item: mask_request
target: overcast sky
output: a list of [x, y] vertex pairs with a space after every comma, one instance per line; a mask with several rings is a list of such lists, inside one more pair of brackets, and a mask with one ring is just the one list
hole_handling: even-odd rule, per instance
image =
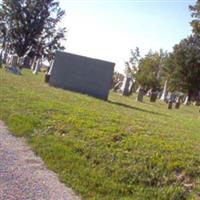
[[162, 48], [167, 51], [171, 51], [173, 46], [191, 33], [191, 28], [189, 23], [191, 20], [188, 6], [195, 3], [195, 0], [60, 0], [61, 7], [66, 11], [66, 15], [61, 25], [68, 28], [67, 39], [65, 42], [66, 51], [69, 52], [86, 56], [116, 62], [116, 71], [123, 71], [124, 65], [124, 61], [128, 60], [130, 49], [135, 49], [136, 45], [140, 48], [142, 55], [146, 54], [150, 48], [153, 50], [158, 50]]

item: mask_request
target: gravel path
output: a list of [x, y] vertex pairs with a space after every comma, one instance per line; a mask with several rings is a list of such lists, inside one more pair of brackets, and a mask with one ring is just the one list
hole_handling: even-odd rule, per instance
[[11, 135], [7, 130], [3, 123], [0, 120], [0, 200], [81, 200], [73, 193], [71, 189], [67, 188], [64, 184], [60, 183], [55, 173], [52, 172], [47, 169], [41, 159], [34, 154], [32, 150], [28, 147], [23, 139], [17, 138]]

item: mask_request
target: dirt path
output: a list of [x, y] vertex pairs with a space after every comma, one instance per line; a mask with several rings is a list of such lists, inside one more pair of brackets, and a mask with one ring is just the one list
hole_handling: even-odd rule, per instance
[[60, 183], [55, 173], [48, 171], [41, 159], [34, 154], [32, 150], [28, 147], [23, 139], [16, 138], [9, 133], [3, 123], [0, 120], [0, 200], [81, 200], [73, 193], [71, 189], [67, 188], [64, 184]]

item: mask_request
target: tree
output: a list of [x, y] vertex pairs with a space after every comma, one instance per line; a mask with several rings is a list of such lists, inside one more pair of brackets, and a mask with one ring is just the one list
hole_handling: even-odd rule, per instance
[[177, 90], [188, 94], [189, 100], [190, 100], [198, 95], [198, 91], [200, 91], [200, 36], [196, 35], [192, 35], [186, 39], [183, 39], [179, 44], [175, 45], [173, 51], [168, 58], [167, 63], [166, 61], [164, 69], [168, 77], [169, 83], [171, 91]]
[[136, 74], [136, 79], [140, 86], [141, 85], [145, 90], [151, 89], [155, 90], [160, 88], [160, 77], [163, 61], [165, 54], [162, 49], [160, 52], [155, 52], [155, 53], [150, 50], [148, 54], [144, 57], [140, 59], [137, 73]]
[[20, 57], [24, 56], [28, 52], [29, 55], [39, 58], [43, 56], [47, 58], [54, 56], [56, 50], [65, 48], [60, 43], [61, 39], [64, 39], [65, 28], [58, 28], [58, 24], [61, 20], [65, 12], [59, 7], [59, 2], [54, 0], [37, 0], [39, 1], [31, 0], [3, 0], [0, 9], [0, 23], [3, 21], [9, 29], [9, 33], [8, 40], [6, 44], [10, 52], [15, 53]]
[[193, 28], [193, 32], [196, 34], [200, 34], [200, 0], [198, 0], [194, 6], [191, 6], [189, 7], [191, 11], [191, 16], [192, 14], [193, 19], [191, 23], [191, 24]]
[[130, 76], [130, 73], [134, 79], [136, 73], [138, 69], [138, 65], [140, 58], [140, 52], [138, 47], [136, 47], [135, 50], [130, 49], [132, 50], [130, 51], [131, 55], [129, 59], [129, 61], [125, 62], [125, 72], [126, 76]]

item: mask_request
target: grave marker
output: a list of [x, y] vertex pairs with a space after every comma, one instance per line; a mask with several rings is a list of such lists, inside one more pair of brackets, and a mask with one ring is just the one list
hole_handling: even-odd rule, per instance
[[69, 53], [59, 52], [59, 50], [56, 54], [55, 59], [51, 73], [49, 83], [52, 86], [83, 93], [105, 100], [107, 100], [110, 88], [112, 81], [113, 73], [115, 64], [110, 62], [105, 61], [86, 57], [73, 54]]

